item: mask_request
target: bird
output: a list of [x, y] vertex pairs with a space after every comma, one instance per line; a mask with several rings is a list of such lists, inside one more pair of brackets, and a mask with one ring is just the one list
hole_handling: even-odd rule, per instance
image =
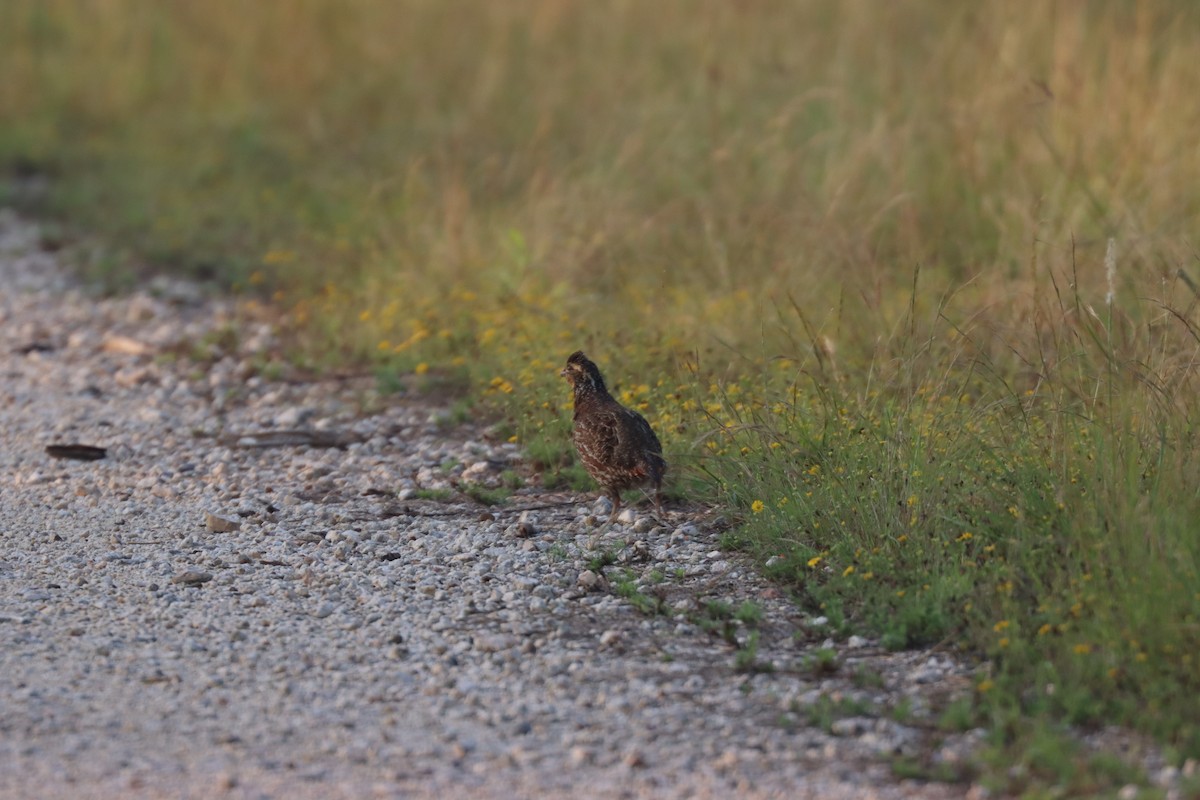
[[616, 519], [621, 503], [621, 490], [648, 486], [653, 487], [656, 510], [662, 516], [663, 510], [661, 492], [663, 478], [667, 469], [660, 442], [650, 425], [641, 414], [620, 404], [609, 392], [599, 368], [580, 350], [570, 355], [560, 374], [572, 386], [574, 399], [573, 442], [586, 471], [600, 486], [613, 505], [609, 524]]

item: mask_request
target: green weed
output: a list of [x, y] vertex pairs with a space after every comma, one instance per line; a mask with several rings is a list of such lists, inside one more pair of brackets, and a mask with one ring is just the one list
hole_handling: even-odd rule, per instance
[[749, 600], [742, 602], [733, 613], [733, 618], [740, 622], [747, 627], [756, 627], [761, 624], [764, 618], [764, 612], [761, 606], [754, 602]]
[[664, 597], [653, 592], [647, 593], [641, 589], [636, 575], [629, 571], [624, 571], [612, 578], [613, 587], [616, 594], [628, 600], [633, 607], [643, 614], [648, 616], [665, 615], [670, 616], [673, 612]]
[[487, 506], [503, 505], [511, 495], [511, 490], [506, 487], [489, 488], [479, 484], [466, 484], [461, 487], [461, 491], [477, 503]]
[[769, 673], [774, 671], [774, 665], [768, 661], [763, 661], [758, 658], [758, 644], [760, 635], [758, 631], [752, 631], [740, 645], [734, 655], [734, 670], [739, 673]]
[[590, 558], [586, 563], [587, 569], [602, 575], [605, 568], [617, 562], [617, 553], [607, 547], [595, 555]]
[[836, 650], [829, 648], [818, 648], [807, 655], [803, 660], [803, 668], [815, 678], [825, 677], [834, 674], [840, 670], [841, 666]]

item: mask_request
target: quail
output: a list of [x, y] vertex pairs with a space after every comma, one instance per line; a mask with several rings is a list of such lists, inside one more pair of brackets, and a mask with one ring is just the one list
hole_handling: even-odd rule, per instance
[[621, 506], [621, 490], [653, 486], [656, 509], [662, 515], [661, 486], [667, 467], [659, 440], [647, 421], [641, 414], [622, 405], [610, 395], [598, 367], [579, 350], [568, 358], [566, 366], [560, 373], [572, 386], [574, 397], [573, 440], [584, 467], [613, 503], [609, 523], [615, 519]]

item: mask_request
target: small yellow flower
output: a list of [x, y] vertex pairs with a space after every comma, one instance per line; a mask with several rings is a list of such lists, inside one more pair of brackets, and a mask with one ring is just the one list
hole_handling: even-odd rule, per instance
[[855, 572], [855, 567], [852, 565], [846, 567], [843, 573], [843, 577], [847, 577]]
[[751, 511], [755, 514], [761, 513], [765, 509], [765, 504], [760, 500], [754, 500], [751, 506]]
[[991, 690], [994, 686], [994, 682], [989, 679], [985, 679], [979, 683], [976, 688], [978, 692], [985, 693]]
[[973, 533], [969, 532], [964, 532], [959, 536], [957, 537], [956, 541], [961, 542], [968, 541], [973, 538]]
[[1086, 643], [1082, 643], [1074, 645], [1073, 651], [1078, 655], [1086, 655], [1091, 653], [1092, 649], [1091, 645]]
[[1043, 636], [1047, 635], [1052, 632], [1053, 628], [1050, 624], [1046, 623], [1041, 625], [1037, 632], [1037, 636]]
[[997, 641], [1000, 648], [1006, 648], [1010, 645], [1010, 641], [1008, 637], [1003, 637]]
[[428, 363], [424, 362], [420, 362], [415, 366], [414, 370], [415, 374], [419, 375], [423, 375], [427, 373], [429, 369]]
[[1010, 624], [1008, 620], [1001, 620], [994, 625], [993, 630], [998, 633], [1008, 628]]
[[777, 449], [781, 447], [781, 443], [777, 441], [772, 441], [770, 444], [770, 448], [773, 450]]
[[822, 560], [822, 556], [814, 556], [807, 561], [807, 567], [814, 568], [820, 564]]

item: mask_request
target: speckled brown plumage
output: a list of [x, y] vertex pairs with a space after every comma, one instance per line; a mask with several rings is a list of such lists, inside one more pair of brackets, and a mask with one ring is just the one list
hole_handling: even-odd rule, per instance
[[574, 416], [573, 439], [581, 460], [588, 473], [601, 487], [612, 502], [611, 522], [617, 515], [621, 503], [620, 494], [622, 490], [648, 486], [654, 488], [656, 508], [662, 514], [661, 487], [667, 465], [662, 455], [661, 444], [647, 421], [637, 412], [623, 406], [609, 394], [599, 369], [580, 350], [570, 356], [561, 374], [572, 385], [574, 394]]

